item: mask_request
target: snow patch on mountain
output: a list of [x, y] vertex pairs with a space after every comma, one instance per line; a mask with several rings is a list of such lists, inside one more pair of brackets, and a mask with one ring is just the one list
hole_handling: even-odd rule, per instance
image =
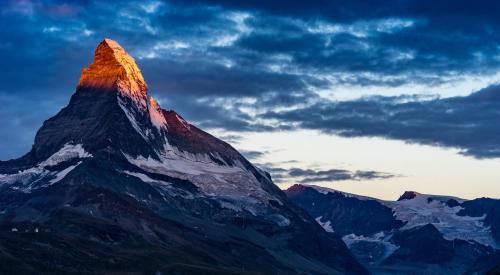
[[129, 109], [123, 99], [119, 96], [118, 97], [118, 104], [125, 114], [132, 126], [136, 131], [138, 133], [142, 136], [144, 140], [148, 141], [148, 139], [146, 133], [142, 131], [135, 117], [134, 112], [134, 111]]
[[70, 166], [63, 170], [59, 172], [54, 176], [56, 176], [54, 179], [50, 180], [50, 184], [53, 184], [58, 182], [63, 179], [66, 175], [76, 168], [76, 167], [82, 163], [81, 161], [76, 164], [71, 166]]
[[[180, 150], [176, 147], [171, 145], [166, 137], [163, 146], [163, 151], [159, 152], [159, 154], [162, 158], [172, 160], [180, 159], [191, 162], [195, 162], [203, 164], [203, 165], [208, 164], [214, 166], [221, 166], [220, 163], [222, 163], [226, 166], [230, 166], [224, 160], [217, 152], [208, 154], [195, 154], [188, 152]], [[244, 168], [240, 161], [236, 161], [235, 165], [239, 167]], [[214, 162], [215, 158], [218, 162]]]
[[66, 161], [77, 158], [85, 158], [92, 157], [92, 154], [86, 152], [81, 144], [77, 144], [75, 145], [67, 143], [57, 152], [52, 155], [46, 160], [38, 164], [38, 166], [41, 167], [53, 166]]
[[317, 223], [321, 225], [325, 230], [327, 232], [333, 233], [334, 231], [331, 225], [331, 221], [329, 220], [325, 221], [327, 222], [322, 222], [322, 216], [320, 216], [315, 219]]
[[283, 227], [285, 227], [291, 224], [290, 220], [282, 215], [280, 214], [274, 214], [270, 216], [271, 220], [275, 222], [278, 226]]
[[[184, 199], [192, 199], [195, 197], [190, 192], [177, 188], [176, 188], [169, 182], [154, 179], [143, 173], [134, 172], [123, 170], [125, 171], [117, 171], [137, 178], [144, 182], [149, 184], [153, 187], [156, 188], [163, 197], [164, 201], [168, 201], [167, 196], [180, 197]], [[135, 195], [129, 194], [132, 198], [133, 197], [137, 199]]]
[[[41, 167], [35, 167], [24, 170], [12, 175], [8, 175], [4, 177], [0, 177], [0, 183], [5, 184], [12, 185], [11, 188], [15, 190], [19, 190], [23, 192], [28, 193], [35, 189], [47, 187], [62, 180], [66, 175], [76, 168], [81, 162], [81, 161], [76, 164], [68, 167], [58, 172], [52, 172]], [[49, 180], [48, 183], [43, 184], [37, 186], [37, 183], [50, 176], [55, 178]]]
[[54, 166], [69, 160], [89, 158], [93, 155], [87, 152], [86, 152], [81, 144], [71, 144], [67, 143], [62, 148], [45, 160], [39, 163], [37, 166], [22, 170], [14, 174], [0, 175], [0, 184], [16, 185], [11, 187], [28, 193], [32, 191], [37, 183], [48, 176], [55, 176], [55, 178], [50, 180], [48, 184], [41, 185], [40, 187], [45, 187], [57, 182], [64, 178], [72, 170], [81, 163], [81, 160], [78, 164], [70, 166], [60, 171], [52, 171], [45, 168], [47, 167]]
[[163, 115], [159, 110], [152, 108], [150, 108], [149, 111], [151, 121], [154, 126], [160, 131], [162, 130], [160, 129], [166, 129], [166, 127], [165, 127], [167, 123], [164, 116]]
[[134, 158], [126, 154], [125, 155], [129, 162], [141, 168], [145, 168], [145, 170], [152, 170], [160, 174], [168, 174], [174, 176], [185, 174], [196, 176], [212, 173], [221, 174], [229, 174], [238, 172], [242, 170], [240, 167], [226, 166], [222, 166], [210, 160], [209, 156], [204, 154], [193, 155], [189, 158], [184, 155], [168, 154], [170, 155], [161, 155], [161, 160], [157, 160], [150, 157], [146, 158], [141, 156]]
[[384, 232], [380, 232], [369, 236], [360, 236], [355, 234], [351, 234], [343, 236], [342, 239], [350, 249], [353, 245], [364, 242], [375, 243], [383, 245], [384, 249], [384, 253], [380, 258], [375, 260], [380, 262], [388, 257], [400, 247], [389, 241], [393, 234], [387, 234]]
[[170, 185], [170, 183], [164, 181], [158, 180], [153, 179], [146, 175], [142, 173], [133, 172], [129, 171], [121, 171], [124, 173], [134, 177], [138, 178], [142, 181], [148, 183], [160, 183], [166, 185]]
[[[406, 223], [400, 230], [404, 230], [429, 224], [433, 225], [442, 233], [444, 238], [448, 240], [459, 239], [473, 241], [498, 249], [500, 247], [493, 238], [489, 227], [484, 224], [485, 216], [480, 217], [460, 216], [456, 214], [463, 208], [459, 206], [451, 207], [445, 203], [449, 200], [455, 200], [460, 203], [462, 203], [467, 200], [451, 196], [433, 195], [429, 195], [413, 192], [416, 197], [395, 201], [387, 201], [343, 192], [328, 188], [310, 185], [307, 186], [323, 194], [339, 192], [348, 197], [353, 197], [362, 200], [375, 200], [392, 209], [396, 218]], [[316, 221], [323, 227], [328, 222], [317, 218]]]
[[140, 173], [133, 172], [127, 171], [123, 171], [123, 173], [127, 174], [134, 177], [138, 178], [144, 182], [148, 183], [152, 183], [157, 182], [157, 181], [144, 174]]
[[340, 193], [347, 197], [349, 197], [356, 198], [362, 200], [373, 200], [373, 198], [368, 197], [354, 194], [336, 190], [329, 188], [319, 186], [311, 185], [307, 185], [307, 186], [312, 188], [319, 192], [320, 193], [325, 195], [329, 193]]
[[141, 89], [135, 88], [137, 89], [130, 88], [126, 81], [120, 80], [118, 80], [117, 83], [118, 90], [120, 94], [120, 96], [126, 97], [131, 99], [136, 106], [137, 106], [139, 110], [143, 111], [147, 109], [147, 105], [146, 101], [145, 92], [141, 91]]
[[260, 204], [268, 204], [270, 200], [281, 201], [262, 189], [261, 183], [257, 180], [253, 174], [245, 169], [243, 165], [237, 160], [233, 166], [216, 163], [211, 159], [214, 158], [221, 159], [221, 163], [224, 163], [218, 154], [211, 154], [212, 158], [208, 154], [194, 154], [181, 151], [166, 142], [165, 151], [160, 153], [160, 161], [150, 157], [146, 158], [142, 156], [135, 158], [123, 153], [130, 163], [150, 173], [155, 173], [188, 180], [200, 188], [204, 195], [222, 198], [226, 201], [224, 207], [238, 209], [242, 208], [252, 213], [259, 213], [259, 208], [254, 206]]
[[476, 241], [476, 242], [496, 248], [498, 247], [491, 235], [490, 230], [484, 223], [484, 217], [478, 217], [460, 216], [456, 214], [463, 208], [459, 206], [451, 207], [442, 202], [453, 197], [436, 196], [419, 194], [415, 198], [408, 200], [394, 201], [396, 202], [380, 201], [394, 210], [397, 219], [407, 222], [403, 229], [407, 229], [428, 224], [432, 224], [442, 233], [444, 238], [448, 240], [459, 239]]
[[30, 183], [38, 178], [42, 178], [51, 173], [47, 170], [41, 167], [33, 167], [17, 172], [19, 173], [3, 175], [0, 179], [0, 183], [5, 184], [10, 184], [19, 183], [23, 185]]

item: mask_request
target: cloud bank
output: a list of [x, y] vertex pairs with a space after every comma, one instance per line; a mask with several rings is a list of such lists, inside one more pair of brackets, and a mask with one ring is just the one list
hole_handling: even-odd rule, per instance
[[[1, 126], [0, 159], [19, 156], [28, 150], [36, 130], [44, 120], [64, 106], [75, 87], [82, 68], [91, 63], [93, 49], [105, 36], [117, 40], [136, 58], [154, 95], [159, 98], [163, 106], [177, 110], [186, 118], [203, 127], [243, 132], [291, 129], [315, 129], [328, 133], [346, 136], [377, 136], [414, 142], [461, 148], [466, 154], [481, 158], [499, 157], [498, 131], [494, 124], [498, 119], [498, 87], [494, 85], [471, 96], [425, 100], [405, 96], [385, 97], [375, 95], [389, 89], [395, 89], [402, 94], [408, 94], [406, 88], [417, 86], [421, 89], [434, 89], [469, 79], [489, 79], [487, 84], [493, 84], [500, 64], [500, 22], [496, 13], [500, 4], [494, 1], [375, 1], [368, 4], [364, 1], [290, 1], [285, 5], [280, 1], [124, 1], [119, 5], [104, 1], [24, 0], [2, 2], [0, 16], [0, 71], [0, 86]], [[335, 91], [339, 86], [353, 94], [360, 90], [370, 90], [373, 97], [347, 100], [324, 96], [324, 92]]]

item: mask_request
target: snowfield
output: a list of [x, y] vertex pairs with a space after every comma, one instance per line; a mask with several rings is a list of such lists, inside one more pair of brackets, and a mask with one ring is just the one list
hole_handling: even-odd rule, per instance
[[[456, 214], [463, 208], [459, 206], [453, 207], [449, 207], [445, 202], [451, 199], [455, 200], [460, 203], [464, 202], [464, 199], [448, 196], [428, 195], [416, 193], [415, 198], [398, 201], [387, 201], [346, 193], [323, 187], [310, 186], [322, 194], [326, 194], [330, 192], [339, 192], [348, 197], [353, 197], [362, 200], [375, 200], [392, 209], [396, 218], [406, 223], [400, 230], [404, 230], [429, 224], [433, 225], [442, 233], [444, 238], [448, 240], [459, 239], [478, 242], [478, 243], [498, 249], [500, 248], [493, 238], [489, 227], [484, 224], [485, 216], [481, 217], [460, 216]], [[382, 241], [378, 236], [365, 237], [352, 235], [346, 235], [344, 240], [348, 245], [360, 240], [367, 241]], [[326, 231], [335, 230], [330, 227], [330, 221], [326, 221], [319, 216], [316, 220]], [[377, 234], [385, 234], [387, 236], [390, 232], [381, 232]], [[384, 243], [388, 239], [385, 238]]]
[[320, 216], [315, 219], [318, 224], [319, 224], [323, 227], [326, 232], [330, 232], [333, 233], [334, 231], [332, 227], [331, 226], [331, 221], [329, 220], [325, 221], [327, 222], [322, 222], [322, 218], [324, 217]]
[[[252, 213], [259, 213], [259, 204], [268, 204], [269, 200], [274, 200], [281, 203], [280, 199], [274, 197], [262, 189], [261, 184], [251, 172], [247, 171], [239, 161], [236, 161], [234, 166], [218, 164], [211, 159], [209, 155], [205, 154], [194, 154], [181, 151], [170, 145], [165, 141], [164, 151], [160, 153], [160, 160], [156, 160], [150, 157], [146, 158], [141, 156], [134, 158], [126, 154], [124, 154], [128, 161], [138, 167], [150, 173], [155, 173], [188, 180], [197, 186], [204, 195], [224, 199], [223, 207], [239, 210], [244, 209]], [[218, 159], [223, 163], [222, 158], [216, 154], [211, 156]]]
[[77, 158], [88, 158], [93, 156], [90, 153], [86, 152], [81, 144], [71, 145], [73, 144], [65, 144], [59, 151], [55, 153], [46, 160], [40, 163], [38, 166], [41, 167], [53, 166], [66, 161]]
[[489, 227], [485, 226], [483, 222], [485, 217], [480, 217], [458, 216], [457, 213], [463, 208], [459, 206], [450, 207], [440, 201], [443, 200], [454, 199], [460, 202], [464, 201], [463, 199], [447, 197], [418, 194], [416, 197], [410, 200], [405, 200], [392, 202], [382, 201], [381, 202], [395, 211], [397, 219], [408, 222], [402, 229], [407, 229], [431, 223], [442, 233], [444, 238], [448, 240], [459, 239], [468, 240], [472, 240], [482, 244], [496, 248], [499, 248], [491, 235]]
[[[39, 163], [37, 166], [20, 171], [14, 174], [0, 175], [0, 184], [14, 185], [10, 187], [28, 193], [40, 187], [46, 187], [55, 183], [61, 180], [70, 172], [79, 165], [81, 161], [60, 171], [51, 171], [45, 168], [47, 167], [54, 166], [73, 159], [83, 159], [93, 157], [90, 153], [86, 152], [81, 144], [65, 144], [61, 149], [45, 160]], [[48, 177], [55, 177], [47, 183], [37, 187], [37, 183]]]

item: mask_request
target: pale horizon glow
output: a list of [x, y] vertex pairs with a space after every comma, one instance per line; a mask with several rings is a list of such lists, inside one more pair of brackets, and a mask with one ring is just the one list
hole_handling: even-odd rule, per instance
[[[352, 180], [314, 183], [316, 185], [351, 193], [387, 200], [395, 200], [405, 191], [414, 191], [427, 194], [455, 196], [466, 199], [472, 199], [482, 197], [500, 198], [500, 174], [498, 170], [500, 159], [477, 159], [459, 154], [459, 150], [432, 146], [405, 143], [401, 141], [378, 138], [345, 138], [321, 133], [317, 131], [302, 130], [297, 131], [266, 133], [246, 133], [241, 141], [233, 145], [239, 150], [267, 152], [261, 157], [251, 162], [259, 164], [270, 163], [283, 168], [296, 167], [300, 168], [362, 170], [371, 170], [398, 175], [394, 178], [356, 181]], [[280, 188], [285, 189], [297, 182], [277, 183]], [[298, 162], [289, 163], [290, 159]]]

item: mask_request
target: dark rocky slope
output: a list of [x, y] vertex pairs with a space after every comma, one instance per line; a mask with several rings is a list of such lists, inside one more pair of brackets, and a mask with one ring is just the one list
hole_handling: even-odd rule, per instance
[[329, 221], [331, 226], [335, 232], [342, 236], [353, 233], [357, 235], [370, 235], [382, 231], [395, 229], [402, 226], [403, 222], [396, 219], [392, 209], [375, 200], [363, 200], [353, 197], [349, 197], [340, 192], [322, 193], [315, 189], [300, 185], [294, 185], [285, 191], [290, 200], [302, 208], [307, 210], [309, 214], [315, 218], [319, 218], [320, 221]]

